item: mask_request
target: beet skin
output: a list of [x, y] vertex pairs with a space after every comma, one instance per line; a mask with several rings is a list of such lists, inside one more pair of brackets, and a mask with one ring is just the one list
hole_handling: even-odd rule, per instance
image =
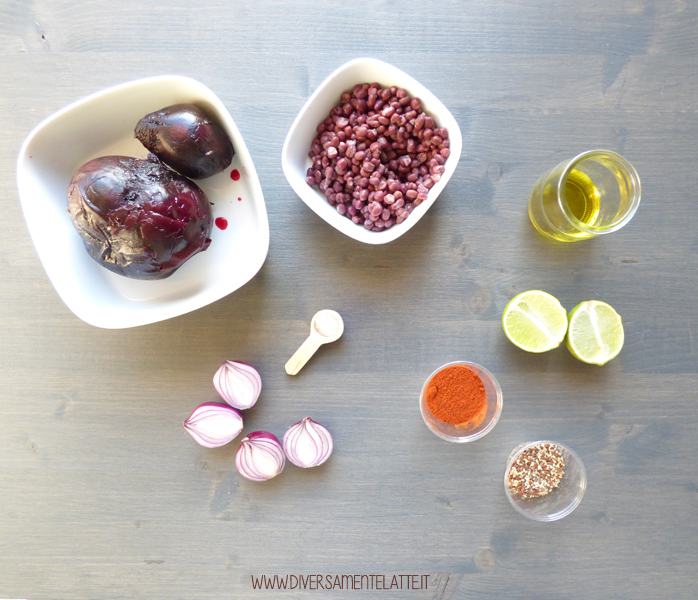
[[208, 247], [212, 220], [211, 207], [204, 193], [197, 185], [168, 168], [154, 158], [144, 160], [121, 156], [107, 156], [92, 160], [81, 167], [72, 178], [68, 194], [68, 212], [90, 255], [101, 265], [118, 274], [137, 279], [161, 279], [169, 276], [190, 257]]
[[151, 152], [163, 162], [183, 175], [196, 179], [207, 178], [224, 170], [231, 164], [234, 153], [232, 142], [223, 128], [200, 108], [192, 104], [178, 104], [167, 107], [145, 116], [138, 123], [135, 130], [135, 137]]

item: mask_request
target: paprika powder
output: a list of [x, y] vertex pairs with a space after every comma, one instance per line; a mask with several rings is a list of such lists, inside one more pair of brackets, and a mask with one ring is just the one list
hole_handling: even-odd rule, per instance
[[487, 399], [485, 387], [479, 375], [465, 365], [450, 365], [437, 372], [428, 382], [426, 390], [426, 398], [429, 409], [436, 418], [443, 423], [472, 428], [476, 427], [481, 424], [487, 413]]

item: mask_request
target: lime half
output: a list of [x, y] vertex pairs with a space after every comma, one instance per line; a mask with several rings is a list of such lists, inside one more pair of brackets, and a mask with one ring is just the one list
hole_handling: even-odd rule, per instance
[[624, 342], [624, 332], [621, 318], [611, 306], [599, 301], [586, 301], [575, 307], [569, 314], [569, 323], [566, 344], [571, 353], [578, 359], [586, 363], [602, 365], [616, 357], [622, 349]]
[[567, 313], [558, 300], [548, 293], [537, 290], [532, 290], [517, 295], [508, 303], [503, 313], [502, 322], [505, 334], [513, 344], [526, 351], [539, 353], [547, 351], [559, 346], [564, 338], [567, 330]]

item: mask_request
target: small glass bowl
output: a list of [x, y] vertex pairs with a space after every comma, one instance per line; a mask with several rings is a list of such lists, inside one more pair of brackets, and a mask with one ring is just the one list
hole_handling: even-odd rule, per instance
[[[420, 411], [424, 421], [430, 430], [439, 437], [450, 442], [462, 443], [474, 441], [486, 435], [496, 424], [501, 414], [503, 402], [503, 396], [501, 388], [491, 373], [482, 366], [466, 361], [455, 361], [444, 365], [435, 370], [426, 380], [420, 395]], [[427, 387], [432, 378], [441, 370], [454, 365], [462, 365], [468, 367], [480, 377], [485, 387], [487, 408], [483, 421], [476, 427], [469, 429], [460, 426], [445, 423], [436, 418], [429, 408], [426, 398]]]
[[[528, 518], [542, 522], [556, 521], [570, 514], [580, 503], [585, 492], [587, 481], [585, 468], [579, 456], [572, 450], [557, 442], [544, 440], [530, 442], [520, 445], [512, 451], [508, 459], [504, 477], [504, 485], [506, 496], [514, 508], [521, 514]], [[517, 495], [510, 492], [507, 481], [510, 468], [519, 455], [527, 449], [538, 444], [550, 444], [555, 446], [560, 450], [565, 462], [564, 474], [558, 486], [551, 492], [538, 498], [524, 499]]]

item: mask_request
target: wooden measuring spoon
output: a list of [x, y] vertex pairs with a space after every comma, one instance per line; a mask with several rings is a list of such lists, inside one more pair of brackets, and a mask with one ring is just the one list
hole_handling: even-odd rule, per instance
[[298, 373], [310, 358], [318, 349], [321, 345], [333, 342], [339, 339], [343, 333], [344, 327], [343, 321], [340, 315], [336, 311], [326, 309], [318, 312], [312, 318], [309, 337], [305, 341], [289, 360], [284, 367], [288, 375], [294, 375]]

